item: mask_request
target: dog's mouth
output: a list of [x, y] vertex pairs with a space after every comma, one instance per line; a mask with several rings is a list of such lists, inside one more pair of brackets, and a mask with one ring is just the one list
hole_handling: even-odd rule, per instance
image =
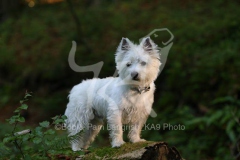
[[132, 80], [136, 81], [140, 81], [140, 79], [138, 78], [133, 78]]

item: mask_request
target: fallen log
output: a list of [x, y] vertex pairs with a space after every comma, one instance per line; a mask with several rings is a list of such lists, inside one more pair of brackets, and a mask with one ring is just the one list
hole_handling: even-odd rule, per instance
[[131, 144], [133, 143], [127, 143], [122, 146], [119, 148], [112, 148], [108, 147], [100, 148], [95, 149], [80, 158], [83, 159], [87, 159], [85, 160], [92, 159], [102, 159], [107, 160], [114, 159], [125, 160], [129, 159], [133, 160], [137, 159], [144, 160], [184, 160], [181, 156], [178, 150], [174, 147], [169, 147], [167, 143], [165, 142], [152, 142], [146, 141], [148, 142], [142, 142]]

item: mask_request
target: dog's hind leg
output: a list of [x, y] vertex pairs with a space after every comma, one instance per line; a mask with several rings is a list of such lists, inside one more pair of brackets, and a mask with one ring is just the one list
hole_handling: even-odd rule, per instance
[[95, 117], [94, 119], [90, 121], [89, 126], [85, 131], [83, 137], [83, 149], [87, 149], [89, 147], [90, 143], [94, 141], [95, 138], [101, 129], [103, 125], [103, 119]]
[[81, 137], [77, 137], [77, 139], [71, 140], [71, 144], [73, 152], [74, 151], [78, 151], [82, 149], [83, 147], [82, 148], [83, 144], [82, 146], [83, 142], [81, 141], [83, 141]]

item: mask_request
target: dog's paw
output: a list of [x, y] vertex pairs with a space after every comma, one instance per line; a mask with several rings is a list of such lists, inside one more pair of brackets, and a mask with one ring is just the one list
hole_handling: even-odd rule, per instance
[[77, 151], [81, 151], [82, 149], [78, 147], [72, 147], [72, 149], [74, 152]]
[[72, 146], [72, 150], [74, 151], [78, 151], [82, 150], [79, 144], [73, 143]]
[[147, 140], [143, 139], [138, 138], [140, 139], [131, 140], [132, 143], [143, 142], [144, 142]]
[[118, 141], [112, 142], [112, 148], [117, 148], [124, 144], [125, 143], [122, 139], [121, 141]]
[[137, 142], [145, 142], [147, 140], [143, 139], [141, 139]]

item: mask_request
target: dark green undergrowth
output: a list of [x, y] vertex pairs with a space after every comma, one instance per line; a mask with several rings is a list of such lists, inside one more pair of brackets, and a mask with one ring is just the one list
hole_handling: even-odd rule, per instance
[[0, 158], [3, 159], [34, 159], [56, 159], [63, 158], [74, 159], [84, 153], [81, 151], [77, 152], [73, 152], [69, 147], [71, 141], [75, 141], [79, 136], [79, 134], [72, 136], [68, 136], [66, 135], [62, 136], [56, 132], [56, 126], [63, 126], [64, 122], [66, 118], [65, 116], [56, 116], [52, 118], [52, 122], [46, 121], [40, 122], [38, 126], [34, 128], [33, 127], [27, 128], [19, 125], [19, 123], [25, 123], [25, 118], [21, 114], [22, 111], [28, 109], [26, 102], [32, 96], [30, 93], [26, 93], [24, 97], [20, 102], [20, 106], [13, 112], [15, 113], [13, 116], [6, 120], [10, 126], [12, 124], [12, 131], [10, 132], [5, 131], [2, 142], [0, 142]]
[[[68, 5], [64, 2], [51, 5], [37, 5], [32, 8], [24, 7], [15, 15], [9, 15], [0, 25], [0, 108], [3, 119], [10, 117], [11, 111], [16, 109], [15, 105], [23, 91], [27, 89], [35, 93], [30, 103], [31, 109], [25, 123], [35, 126], [41, 121], [48, 119], [56, 115], [63, 114], [67, 103], [67, 95], [72, 86], [85, 79], [94, 77], [92, 73], [78, 73], [71, 70], [68, 64], [68, 54], [70, 50], [72, 40], [77, 41], [76, 63], [83, 66], [103, 61], [104, 65], [98, 77], [112, 76], [115, 70], [114, 53], [122, 37], [126, 37], [136, 42], [154, 29], [161, 28], [168, 28], [174, 35], [173, 46], [170, 50], [166, 65], [156, 82], [155, 100], [153, 108], [158, 117], [149, 117], [147, 123], [154, 126], [160, 125], [161, 129], [152, 128], [142, 131], [143, 138], [155, 141], [167, 141], [171, 146], [175, 145], [186, 159], [217, 159], [234, 159], [234, 155], [239, 155], [239, 124], [240, 74], [239, 70], [240, 66], [240, 39], [239, 2], [235, 1], [228, 2], [215, 0], [211, 1], [149, 1], [141, 0], [139, 1], [102, 1], [98, 4], [90, 4], [86, 2], [73, 1], [75, 11], [79, 19], [81, 32], [77, 32], [76, 24], [71, 15]], [[108, 131], [104, 130], [96, 139], [92, 146], [99, 147], [109, 144]], [[169, 34], [161, 32], [151, 38], [161, 47], [165, 46], [161, 43], [169, 40]], [[185, 126], [184, 130], [163, 128], [164, 124]], [[0, 132], [0, 137], [4, 137], [2, 132], [13, 129], [4, 123]]]

